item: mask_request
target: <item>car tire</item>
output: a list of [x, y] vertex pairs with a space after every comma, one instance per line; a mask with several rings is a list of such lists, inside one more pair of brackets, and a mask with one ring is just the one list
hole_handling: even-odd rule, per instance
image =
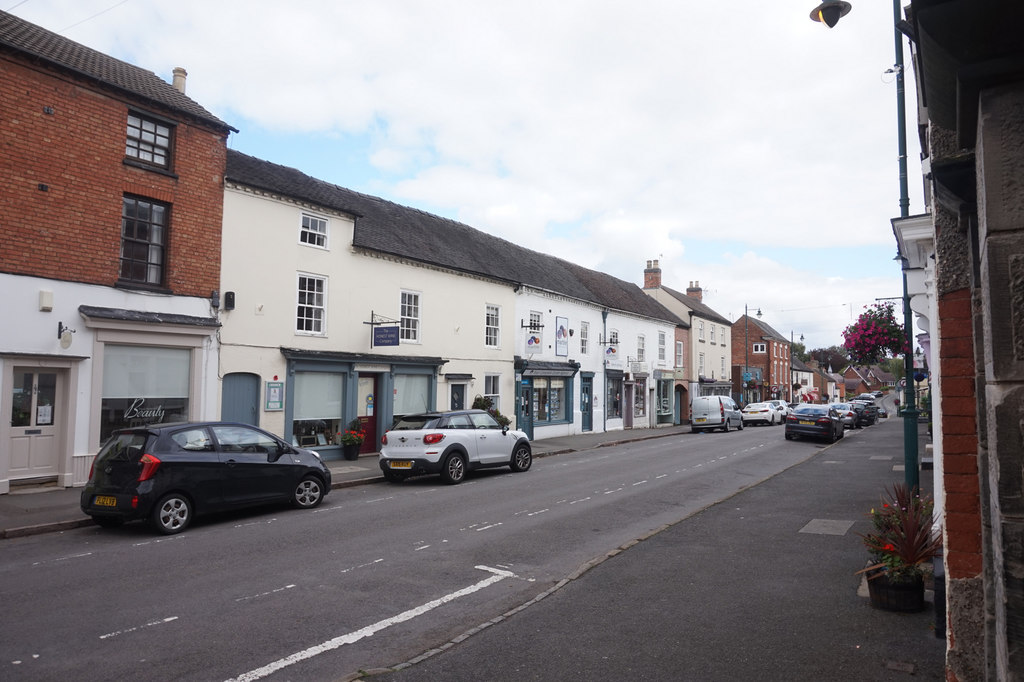
[[103, 516], [91, 516], [92, 520], [99, 526], [103, 528], [117, 528], [123, 525], [124, 521], [123, 519], [115, 517]]
[[521, 442], [514, 447], [510, 461], [510, 467], [512, 471], [518, 473], [527, 471], [531, 468], [532, 462], [532, 453], [528, 444]]
[[724, 423], [722, 427], [722, 431], [728, 434], [731, 430], [731, 424], [728, 418], [725, 418]]
[[441, 472], [441, 476], [444, 482], [453, 485], [460, 483], [464, 480], [466, 473], [466, 460], [462, 453], [451, 453], [445, 460]]
[[785, 433], [785, 439], [788, 440], [793, 440], [794, 438], [793, 434], [787, 433]]
[[322, 501], [324, 497], [324, 485], [321, 479], [313, 475], [307, 475], [302, 479], [293, 492], [291, 503], [293, 507], [301, 509], [309, 509], [317, 507]]
[[386, 481], [394, 483], [400, 483], [404, 481], [407, 476], [408, 475], [399, 473], [386, 469], [381, 470]]
[[165, 535], [170, 535], [182, 532], [190, 525], [194, 515], [194, 511], [191, 500], [181, 493], [170, 493], [161, 498], [154, 507], [151, 514], [151, 521], [156, 530]]
[[742, 431], [744, 428], [744, 424], [742, 420], [742, 418], [739, 423], [738, 430]]

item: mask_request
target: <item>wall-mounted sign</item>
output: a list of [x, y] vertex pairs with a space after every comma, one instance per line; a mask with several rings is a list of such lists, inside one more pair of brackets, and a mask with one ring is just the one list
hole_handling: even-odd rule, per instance
[[555, 352], [556, 356], [568, 356], [568, 340], [569, 336], [568, 329], [568, 319], [565, 317], [556, 317], [555, 342]]
[[284, 386], [283, 382], [266, 381], [265, 398], [265, 411], [279, 411], [283, 410], [283, 400]]
[[399, 328], [396, 324], [395, 326], [377, 326], [373, 327], [373, 340], [372, 344], [374, 347], [381, 346], [399, 346]]

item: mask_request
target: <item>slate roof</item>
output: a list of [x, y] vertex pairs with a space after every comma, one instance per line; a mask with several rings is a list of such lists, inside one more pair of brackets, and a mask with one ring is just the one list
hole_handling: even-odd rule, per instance
[[659, 288], [692, 310], [694, 314], [705, 319], [722, 324], [730, 327], [733, 323], [696, 298], [663, 285]]
[[0, 49], [12, 51], [116, 89], [135, 97], [197, 119], [225, 131], [235, 130], [154, 73], [106, 55], [0, 10]]
[[226, 180], [345, 213], [356, 217], [352, 246], [514, 284], [522, 284], [613, 309], [675, 324], [686, 324], [636, 285], [521, 246], [455, 221], [319, 180], [297, 170], [228, 149]]

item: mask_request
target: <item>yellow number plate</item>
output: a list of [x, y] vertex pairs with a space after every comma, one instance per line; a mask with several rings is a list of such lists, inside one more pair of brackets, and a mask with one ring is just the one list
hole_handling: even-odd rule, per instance
[[94, 504], [97, 506], [116, 507], [117, 503], [116, 498], [112, 496], [96, 496], [94, 499]]
[[802, 420], [801, 419], [799, 423], [802, 425], [812, 425], [816, 422], [811, 421]]
[[390, 461], [389, 464], [389, 468], [394, 469], [409, 469], [413, 466], [411, 461]]
[[706, 418], [697, 418], [696, 417], [695, 422], [700, 423], [702, 423], [706, 421]]

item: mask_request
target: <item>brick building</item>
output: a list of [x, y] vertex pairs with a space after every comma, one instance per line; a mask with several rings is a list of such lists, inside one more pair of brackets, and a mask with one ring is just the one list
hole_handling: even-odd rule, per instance
[[732, 342], [732, 375], [735, 388], [734, 398], [742, 404], [773, 399], [790, 401], [792, 393], [791, 340], [783, 336], [757, 317], [746, 314], [734, 321], [731, 328]]
[[184, 94], [186, 71], [175, 68], [172, 84], [147, 71], [107, 56], [0, 11], [0, 212], [3, 234], [0, 246], [0, 412], [13, 417], [0, 421], [0, 494], [13, 484], [53, 481], [62, 487], [84, 482], [95, 450], [110, 431], [146, 414], [160, 413], [185, 418], [213, 417], [217, 412], [217, 316], [226, 139], [233, 129]]

